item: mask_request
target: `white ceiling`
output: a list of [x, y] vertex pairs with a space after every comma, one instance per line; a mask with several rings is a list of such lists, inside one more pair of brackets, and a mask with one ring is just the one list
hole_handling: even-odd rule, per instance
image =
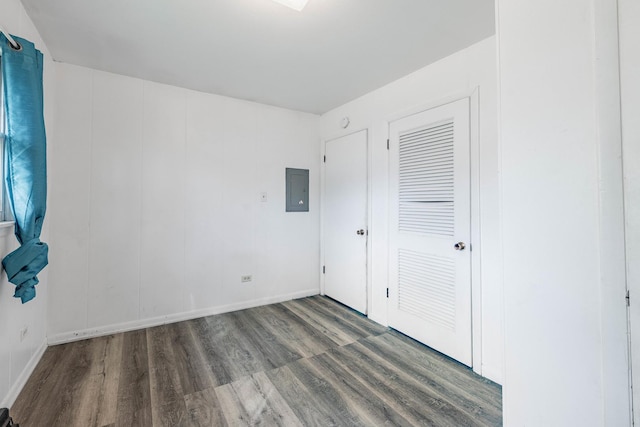
[[301, 13], [267, 0], [21, 0], [55, 60], [164, 83], [313, 113], [323, 113], [494, 34], [494, 0], [311, 0]]

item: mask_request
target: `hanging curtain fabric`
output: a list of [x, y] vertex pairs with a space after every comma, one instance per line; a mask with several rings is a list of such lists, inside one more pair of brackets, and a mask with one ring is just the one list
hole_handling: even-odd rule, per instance
[[3, 34], [0, 34], [0, 58], [6, 117], [5, 156], [5, 177], [8, 196], [15, 221], [15, 234], [21, 246], [3, 259], [2, 263], [10, 282], [16, 285], [15, 296], [25, 303], [35, 297], [35, 286], [38, 282], [37, 274], [48, 264], [48, 245], [39, 239], [46, 210], [46, 138], [43, 111], [43, 56], [32, 43], [19, 37], [14, 37], [21, 47], [15, 49]]

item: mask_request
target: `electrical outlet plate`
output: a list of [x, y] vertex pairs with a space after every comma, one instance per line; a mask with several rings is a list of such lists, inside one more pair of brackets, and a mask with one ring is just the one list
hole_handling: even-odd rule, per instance
[[242, 275], [241, 277], [241, 281], [242, 283], [251, 282], [252, 280], [252, 275]]

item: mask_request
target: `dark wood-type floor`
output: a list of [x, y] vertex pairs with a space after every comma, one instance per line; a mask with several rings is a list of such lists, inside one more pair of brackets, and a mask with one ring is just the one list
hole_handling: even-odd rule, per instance
[[46, 352], [11, 410], [12, 417], [23, 427], [56, 426], [216, 426], [220, 425], [345, 426], [403, 425], [460, 426], [501, 426], [501, 388], [446, 357], [396, 332], [383, 327], [327, 298], [312, 297], [304, 299], [51, 347]]

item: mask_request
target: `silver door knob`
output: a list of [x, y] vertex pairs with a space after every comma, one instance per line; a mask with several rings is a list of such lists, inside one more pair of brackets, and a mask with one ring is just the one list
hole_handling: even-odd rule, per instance
[[363, 229], [357, 230], [357, 235], [363, 235], [365, 234], [365, 230]]
[[461, 251], [465, 249], [466, 246], [464, 242], [459, 242], [454, 245], [455, 250]]

